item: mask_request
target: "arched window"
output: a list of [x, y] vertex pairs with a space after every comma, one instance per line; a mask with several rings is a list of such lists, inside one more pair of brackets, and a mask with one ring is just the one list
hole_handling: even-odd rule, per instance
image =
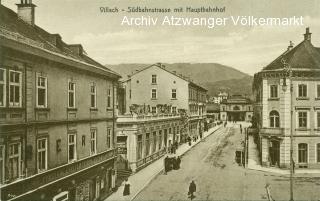
[[278, 128], [280, 125], [279, 113], [276, 111], [271, 111], [269, 116], [270, 120], [270, 127], [274, 128]]

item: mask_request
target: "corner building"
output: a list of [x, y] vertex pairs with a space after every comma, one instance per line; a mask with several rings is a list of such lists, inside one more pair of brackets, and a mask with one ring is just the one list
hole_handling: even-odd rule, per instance
[[120, 76], [87, 56], [81, 44], [66, 44], [59, 34], [51, 34], [34, 24], [35, 16], [35, 5], [30, 1], [22, 1], [18, 5], [18, 13], [0, 5], [0, 121], [0, 182], [1, 200], [95, 200], [105, 198], [114, 186], [115, 177], [114, 164], [116, 156], [115, 143], [115, 133], [116, 121], [115, 108], [116, 86]]
[[[304, 40], [295, 47], [291, 43], [285, 52], [254, 76], [253, 90], [255, 98], [254, 113], [254, 123], [258, 129], [259, 140], [258, 141], [258, 146], [260, 150], [261, 165], [288, 168], [290, 167], [290, 136], [293, 135], [293, 160], [295, 164], [295, 168], [320, 168], [320, 48], [314, 46], [311, 41], [311, 34], [308, 27], [304, 35]], [[284, 64], [291, 67], [292, 72], [292, 76], [288, 76], [288, 72], [284, 71]]]

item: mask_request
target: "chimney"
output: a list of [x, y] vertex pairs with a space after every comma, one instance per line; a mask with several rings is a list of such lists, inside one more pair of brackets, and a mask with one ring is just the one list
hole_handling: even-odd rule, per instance
[[50, 40], [53, 45], [59, 48], [63, 47], [62, 46], [62, 39], [60, 35], [58, 34], [51, 34], [50, 36]]
[[306, 33], [304, 35], [304, 40], [307, 40], [311, 42], [311, 36], [312, 32], [311, 34], [310, 31], [309, 27], [306, 28]]
[[289, 45], [287, 49], [289, 51], [293, 48], [294, 44], [291, 40], [289, 43]]
[[17, 13], [19, 18], [26, 22], [27, 23], [33, 26], [35, 23], [35, 7], [36, 7], [33, 3], [32, 5], [32, 0], [21, 0], [20, 4], [16, 4], [18, 8], [18, 12]]
[[79, 56], [83, 56], [83, 48], [81, 44], [70, 44], [72, 45], [68, 45], [68, 46], [72, 51], [73, 52], [77, 54]]

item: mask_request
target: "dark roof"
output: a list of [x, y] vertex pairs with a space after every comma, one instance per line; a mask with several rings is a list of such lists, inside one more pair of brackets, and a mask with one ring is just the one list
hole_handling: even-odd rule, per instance
[[286, 60], [284, 61], [289, 64], [293, 70], [320, 70], [320, 48], [316, 47], [313, 46], [309, 40], [305, 40], [292, 49], [286, 51], [277, 58], [263, 69], [263, 71], [274, 70], [278, 70], [283, 69], [284, 64], [283, 66], [282, 59]]
[[210, 111], [215, 112], [219, 112], [220, 110], [220, 105], [216, 103], [207, 103], [206, 108], [207, 111], [212, 112]]
[[[119, 74], [107, 68], [98, 62], [87, 56], [85, 52], [79, 56], [79, 53], [72, 50], [70, 45], [61, 40], [61, 36], [58, 34], [53, 34], [49, 33], [36, 25], [31, 25], [18, 18], [18, 16], [15, 12], [4, 6], [0, 4], [0, 31], [9, 36], [8, 38], [21, 42], [25, 44], [29, 42], [31, 46], [40, 48], [55, 53], [59, 54], [65, 57], [92, 65], [101, 68], [118, 77], [120, 77]], [[57, 46], [57, 40], [59, 44]]]

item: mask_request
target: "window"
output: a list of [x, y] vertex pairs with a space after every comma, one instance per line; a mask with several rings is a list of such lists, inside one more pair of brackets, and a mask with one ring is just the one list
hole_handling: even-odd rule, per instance
[[37, 107], [41, 107], [43, 108], [47, 107], [47, 78], [38, 74], [37, 75], [36, 93]]
[[317, 87], [317, 96], [315, 97], [320, 98], [320, 84], [318, 84]]
[[316, 113], [317, 117], [316, 115], [317, 127], [319, 130], [320, 126], [320, 112], [318, 112]]
[[155, 107], [150, 108], [153, 110], [151, 111], [153, 114], [157, 113], [157, 108]]
[[142, 158], [142, 135], [138, 135], [137, 138], [137, 158], [138, 160]]
[[151, 94], [151, 98], [153, 99], [157, 99], [157, 90], [156, 89], [152, 89]]
[[156, 84], [157, 82], [157, 75], [152, 75], [152, 79], [151, 82], [152, 84]]
[[38, 139], [37, 148], [37, 162], [38, 172], [41, 172], [47, 170], [47, 139], [45, 138], [41, 138], [43, 139]]
[[172, 89], [172, 99], [176, 99], [177, 97], [177, 90], [176, 89]]
[[10, 71], [9, 73], [10, 77], [9, 82], [9, 102], [10, 106], [19, 107], [21, 107], [21, 102], [22, 98], [21, 97], [22, 91], [22, 87], [21, 72], [15, 71]]
[[298, 112], [298, 122], [299, 128], [307, 128], [307, 112]]
[[69, 134], [68, 137], [68, 161], [71, 162], [77, 160], [76, 149], [76, 135], [74, 134]]
[[270, 117], [270, 127], [273, 128], [279, 128], [280, 126], [279, 113], [276, 111], [271, 111], [269, 117], [270, 115], [269, 119]]
[[270, 98], [278, 98], [278, 86], [276, 85], [270, 85]]
[[145, 147], [145, 155], [148, 156], [150, 152], [150, 134], [148, 133], [146, 134]]
[[176, 113], [177, 111], [177, 107], [172, 107], [172, 113]]
[[300, 143], [299, 145], [298, 143], [298, 162], [301, 163], [307, 163], [308, 161], [308, 144], [304, 143]]
[[20, 143], [13, 143], [9, 145], [9, 169], [8, 167], [9, 172], [9, 176], [10, 180], [12, 180], [17, 179], [20, 175], [21, 167], [20, 169], [21, 157], [21, 147]]
[[1, 107], [5, 106], [6, 98], [6, 73], [5, 69], [0, 69], [0, 107]]
[[158, 149], [161, 150], [162, 146], [162, 130], [159, 130], [159, 138], [158, 145]]
[[76, 86], [74, 82], [69, 81], [68, 84], [68, 107], [71, 108], [75, 108], [75, 88]]
[[107, 145], [107, 149], [110, 149], [111, 147], [111, 128], [107, 128], [107, 143], [106, 141]]
[[153, 148], [152, 146], [153, 150], [152, 152], [154, 153], [156, 151], [157, 143], [157, 137], [156, 132], [153, 132]]
[[111, 106], [111, 89], [108, 89], [107, 92], [107, 107], [110, 108]]
[[96, 108], [96, 87], [94, 83], [92, 83], [90, 87], [90, 99], [91, 99], [90, 103], [90, 107], [92, 108]]
[[308, 97], [307, 96], [307, 85], [305, 84], [299, 84], [298, 87], [298, 96], [302, 98]]
[[90, 142], [91, 148], [90, 150], [91, 152], [90, 151], [91, 155], [92, 155], [96, 154], [96, 138], [97, 130], [95, 129], [91, 129], [91, 135]]
[[5, 173], [5, 165], [4, 167], [5, 159], [5, 149], [4, 145], [0, 145], [0, 184], [3, 184], [5, 180], [4, 178], [6, 177], [4, 177]]

